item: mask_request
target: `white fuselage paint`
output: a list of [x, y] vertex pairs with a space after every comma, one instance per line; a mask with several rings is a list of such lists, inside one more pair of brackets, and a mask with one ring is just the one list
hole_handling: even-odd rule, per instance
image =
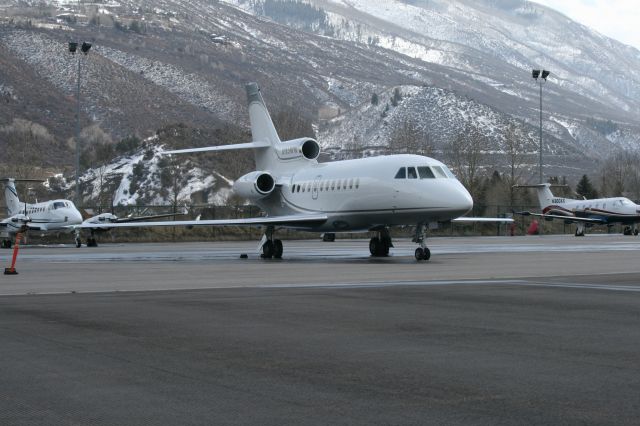
[[329, 218], [323, 225], [295, 227], [320, 232], [365, 231], [382, 226], [415, 225], [419, 223], [445, 222], [460, 217], [472, 209], [473, 201], [469, 193], [453, 175], [430, 178], [396, 178], [397, 171], [403, 167], [440, 167], [448, 171], [442, 163], [432, 158], [415, 155], [392, 155], [324, 163], [308, 162], [300, 167], [293, 167], [276, 177], [277, 189], [267, 197], [256, 202], [270, 216], [278, 216], [298, 214], [326, 214]]
[[30, 219], [28, 223], [31, 232], [41, 233], [44, 234], [49, 233], [72, 232], [72, 226], [77, 225], [82, 223], [82, 216], [75, 206], [71, 201], [62, 199], [30, 204], [21, 204], [22, 211], [17, 215], [5, 219], [1, 222], [8, 224], [4, 230], [10, 234], [14, 234], [22, 228], [23, 222], [11, 220], [14, 218], [25, 214]]

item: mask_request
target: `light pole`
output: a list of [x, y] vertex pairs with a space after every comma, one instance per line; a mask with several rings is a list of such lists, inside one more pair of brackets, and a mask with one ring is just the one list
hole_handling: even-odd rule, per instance
[[542, 87], [544, 83], [546, 83], [548, 77], [551, 71], [545, 70], [541, 71], [537, 69], [532, 69], [532, 75], [533, 79], [539, 84], [540, 90], [540, 109], [539, 138], [539, 175], [540, 183], [543, 183], [543, 165], [542, 154], [543, 150], [542, 137]]
[[[75, 152], [75, 184], [76, 188], [75, 195], [75, 203], [78, 207], [80, 200], [79, 173], [80, 145], [80, 99], [81, 77], [81, 55], [77, 55], [77, 85], [76, 98], [77, 102], [76, 109], [76, 127], [75, 131], [76, 135]], [[78, 42], [69, 42], [68, 47], [71, 54], [75, 56], [78, 48]], [[91, 43], [83, 42], [80, 48], [81, 52], [85, 55], [87, 55], [92, 45]]]

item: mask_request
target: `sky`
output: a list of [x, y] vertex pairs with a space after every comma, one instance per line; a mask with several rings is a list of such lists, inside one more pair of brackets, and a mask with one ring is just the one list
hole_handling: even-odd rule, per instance
[[607, 36], [640, 49], [640, 32], [637, 28], [640, 24], [640, 3], [636, 0], [533, 0], [536, 2], [552, 8], [564, 14], [573, 20], [592, 28]]

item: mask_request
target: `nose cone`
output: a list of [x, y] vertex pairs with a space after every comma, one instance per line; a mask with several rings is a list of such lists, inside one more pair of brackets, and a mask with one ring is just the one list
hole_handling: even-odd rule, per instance
[[76, 208], [72, 208], [69, 214], [69, 221], [73, 223], [79, 224], [82, 223], [83, 219], [81, 214]]
[[453, 205], [455, 209], [461, 211], [460, 215], [464, 215], [473, 209], [473, 201], [472, 197], [465, 187], [462, 184], [458, 182], [458, 186], [457, 191], [454, 198], [454, 203]]

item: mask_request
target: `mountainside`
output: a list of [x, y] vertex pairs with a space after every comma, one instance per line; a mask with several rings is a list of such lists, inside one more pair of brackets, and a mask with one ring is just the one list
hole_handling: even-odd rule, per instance
[[[81, 5], [78, 13], [76, 1], [4, 0], [0, 2], [0, 131], [7, 131], [16, 118], [44, 125], [58, 145], [56, 157], [43, 152], [39, 159], [45, 165], [72, 164], [71, 138], [74, 134], [77, 58], [67, 53], [68, 40], [88, 40], [94, 44], [88, 55], [82, 57], [81, 128], [97, 126], [115, 141], [133, 134], [146, 139], [167, 125], [177, 124], [206, 131], [234, 127], [233, 136], [245, 138], [248, 122], [243, 83], [257, 80], [272, 113], [294, 113], [313, 123], [322, 147], [338, 159], [351, 149], [355, 138], [367, 154], [384, 150], [399, 127], [410, 125], [425, 134], [436, 156], [446, 156], [447, 145], [470, 127], [490, 141], [485, 153], [492, 155], [491, 165], [500, 164], [507, 128], [521, 136], [529, 168], [536, 168], [539, 88], [530, 76], [531, 68], [542, 67], [553, 71], [543, 90], [544, 147], [552, 173], [576, 178], [610, 152], [623, 148], [638, 150], [640, 139], [640, 52], [597, 33], [546, 7], [522, 0], [401, 0], [377, 1], [355, 0], [129, 0]], [[232, 137], [215, 143], [241, 142]], [[195, 140], [194, 145], [207, 145], [207, 140]], [[397, 88], [402, 99], [393, 99]], [[153, 193], [141, 197], [153, 201]]]

